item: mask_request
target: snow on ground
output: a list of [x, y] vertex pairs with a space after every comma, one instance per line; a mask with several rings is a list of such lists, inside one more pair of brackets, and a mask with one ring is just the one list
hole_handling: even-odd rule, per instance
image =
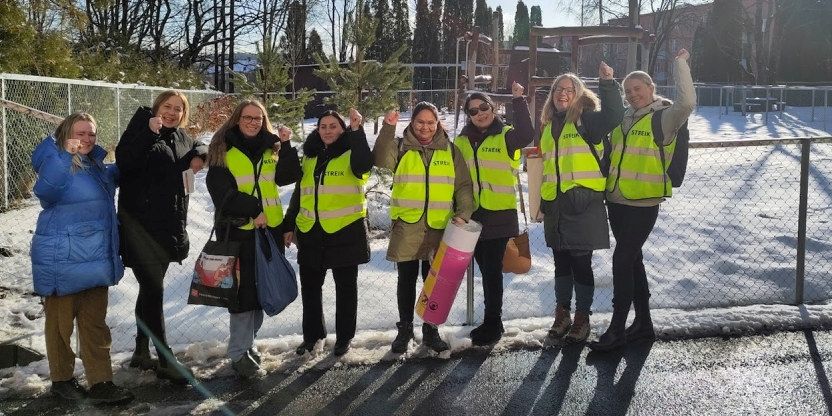
[[[789, 329], [832, 324], [832, 306], [747, 306], [749, 305], [794, 303], [800, 149], [793, 145], [771, 146], [692, 150], [686, 183], [671, 200], [663, 204], [657, 225], [643, 251], [658, 327], [667, 336], [699, 336], [752, 331], [769, 328]], [[389, 346], [397, 318], [395, 267], [385, 259], [389, 185], [380, 183], [369, 196], [372, 261], [360, 267], [358, 332], [353, 349], [343, 360], [334, 360], [327, 354], [297, 359], [292, 351], [300, 341], [301, 301], [297, 301], [276, 317], [266, 319], [257, 343], [266, 353], [266, 370], [306, 369], [323, 361], [332, 365], [370, 363], [389, 358]], [[202, 378], [230, 374], [223, 356], [229, 328], [226, 310], [185, 304], [193, 262], [208, 236], [214, 211], [205, 186], [205, 172], [200, 172], [190, 205], [189, 226], [192, 247], [188, 261], [172, 265], [166, 278], [165, 311], [168, 339]], [[31, 199], [18, 209], [0, 214], [0, 246], [10, 249], [12, 257], [0, 257], [0, 338], [43, 352], [43, 316], [39, 298], [31, 295], [31, 267], [28, 254], [39, 206]], [[543, 241], [542, 224], [529, 224], [534, 268], [526, 275], [505, 275], [504, 311], [508, 332], [500, 348], [540, 346], [554, 306], [552, 254]], [[807, 302], [827, 301], [832, 294], [832, 234], [829, 229], [832, 209], [832, 144], [819, 144], [812, 147], [809, 189], [805, 297]], [[786, 114], [770, 114], [766, 125], [762, 114], [722, 115], [717, 107], [704, 107], [690, 118], [691, 139], [706, 141], [825, 135], [823, 112], [811, 123], [809, 109], [792, 107]], [[129, 270], [120, 284], [110, 290], [108, 322], [112, 329], [114, 365], [119, 366], [117, 381], [137, 384], [153, 382], [154, 376], [125, 369], [135, 334], [133, 309], [138, 287]], [[25, 367], [0, 372], [0, 396], [36, 396], [48, 389], [46, 360]], [[595, 252], [596, 291], [593, 322], [597, 334], [606, 326], [612, 298], [611, 249]], [[444, 331], [455, 352], [470, 347], [466, 323], [466, 288], [463, 284]], [[324, 301], [329, 331], [334, 333], [334, 287], [330, 278], [324, 286]], [[482, 294], [479, 276], [473, 279], [474, 322], [482, 318]], [[411, 119], [404, 112], [396, 129], [400, 134]], [[281, 188], [281, 199], [287, 205], [293, 187]], [[365, 127], [372, 147], [375, 139], [370, 122]], [[286, 255], [293, 263], [297, 252], [293, 246]], [[444, 116], [443, 124], [453, 126], [453, 115]], [[306, 131], [313, 129], [315, 120], [307, 120]], [[334, 342], [334, 335], [327, 340], [326, 353]], [[422, 356], [428, 353], [417, 349], [410, 356]]]

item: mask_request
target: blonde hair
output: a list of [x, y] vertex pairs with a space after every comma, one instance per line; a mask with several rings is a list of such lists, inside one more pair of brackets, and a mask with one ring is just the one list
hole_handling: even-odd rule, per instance
[[177, 127], [182, 127], [188, 125], [189, 115], [189, 102], [186, 96], [182, 92], [174, 90], [166, 90], [156, 97], [151, 108], [153, 114], [156, 115], [159, 109], [164, 103], [166, 101], [172, 97], [177, 97], [181, 99], [183, 103], [183, 114], [179, 124]]
[[264, 129], [268, 132], [274, 135], [274, 130], [268, 116], [265, 106], [259, 101], [255, 99], [244, 99], [235, 108], [231, 115], [219, 129], [215, 132], [209, 145], [208, 160], [209, 166], [225, 166], [225, 158], [227, 150], [226, 135], [228, 131], [238, 125], [241, 118], [243, 109], [249, 106], [254, 106], [260, 109], [263, 117], [263, 123], [260, 130]]
[[576, 123], [582, 114], [586, 100], [591, 100], [598, 109], [600, 100], [597, 95], [584, 84], [576, 74], [572, 73], [566, 73], [560, 75], [554, 80], [541, 113], [540, 124], [542, 126], [550, 123], [556, 111], [553, 101], [555, 94], [555, 90], [560, 81], [564, 79], [569, 79], [572, 83], [575, 90], [575, 95], [566, 110], [565, 122]]
[[626, 76], [621, 84], [624, 85], [630, 80], [637, 80], [642, 82], [652, 88], [653, 92], [653, 101], [656, 101], [658, 99], [663, 99], [664, 97], [656, 94], [656, 87], [653, 81], [651, 76], [647, 73], [643, 71], [633, 71]]
[[[97, 123], [91, 115], [85, 112], [77, 112], [68, 116], [59, 124], [54, 133], [57, 145], [61, 149], [65, 149], [65, 145], [68, 140], [72, 138], [73, 128], [76, 122], [83, 121], [90, 122], [97, 131]], [[72, 155], [72, 172], [74, 173], [87, 167], [81, 155], [76, 153]]]

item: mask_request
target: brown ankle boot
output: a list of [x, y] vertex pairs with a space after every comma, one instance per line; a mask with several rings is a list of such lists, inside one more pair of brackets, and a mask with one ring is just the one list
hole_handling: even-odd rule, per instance
[[568, 344], [575, 344], [584, 342], [588, 338], [590, 331], [589, 315], [581, 312], [576, 312], [573, 323], [569, 331], [564, 338], [564, 341]]
[[563, 338], [572, 326], [572, 321], [570, 315], [570, 311], [564, 307], [560, 306], [557, 306], [555, 312], [555, 320], [548, 333], [547, 337], [553, 340]]

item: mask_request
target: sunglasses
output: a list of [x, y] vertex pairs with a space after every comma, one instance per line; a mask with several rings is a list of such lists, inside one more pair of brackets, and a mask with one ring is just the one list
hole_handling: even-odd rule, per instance
[[478, 107], [470, 108], [467, 109], [467, 113], [472, 117], [477, 115], [480, 111], [485, 112], [490, 110], [491, 106], [487, 103], [483, 102]]

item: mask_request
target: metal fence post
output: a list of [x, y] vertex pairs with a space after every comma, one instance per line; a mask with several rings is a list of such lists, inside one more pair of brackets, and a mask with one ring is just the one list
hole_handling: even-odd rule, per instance
[[816, 89], [814, 88], [812, 88], [812, 102], [811, 104], [812, 108], [811, 117], [811, 121], [814, 122], [815, 120], [815, 95]]
[[770, 87], [766, 85], [765, 107], [764, 109], [765, 111], [765, 123], [768, 124], [769, 116], [769, 109], [770, 105], [769, 101], [770, 91]]
[[117, 127], [115, 140], [117, 141], [121, 132], [122, 132], [121, 125], [121, 109], [120, 100], [121, 102], [120, 93], [120, 88], [116, 88], [116, 100], [117, 122]]
[[795, 304], [802, 304], [804, 300], [805, 265], [806, 249], [807, 227], [808, 193], [809, 163], [810, 155], [811, 138], [805, 138], [801, 140], [801, 165], [800, 176], [798, 226], [796, 274]]
[[[8, 159], [7, 130], [8, 126], [6, 116], [6, 109], [4, 106], [0, 111], [0, 125], [2, 128], [2, 136], [0, 136], [0, 141], [2, 142], [2, 146], [0, 146], [0, 159], [2, 159], [2, 183], [0, 183], [0, 198], [2, 198], [2, 206], [4, 211], [9, 208], [9, 178]], [[4, 78], [0, 78], [0, 98], [5, 99], [6, 97], [6, 84]]]
[[72, 113], [71, 97], [71, 84], [67, 83], [67, 111], [66, 115], [68, 115]]
[[466, 325], [472, 326], [474, 323], [474, 292], [473, 277], [474, 273], [473, 262], [473, 258], [468, 266], [466, 276], [467, 288], [466, 295], [467, 293], [466, 316]]

